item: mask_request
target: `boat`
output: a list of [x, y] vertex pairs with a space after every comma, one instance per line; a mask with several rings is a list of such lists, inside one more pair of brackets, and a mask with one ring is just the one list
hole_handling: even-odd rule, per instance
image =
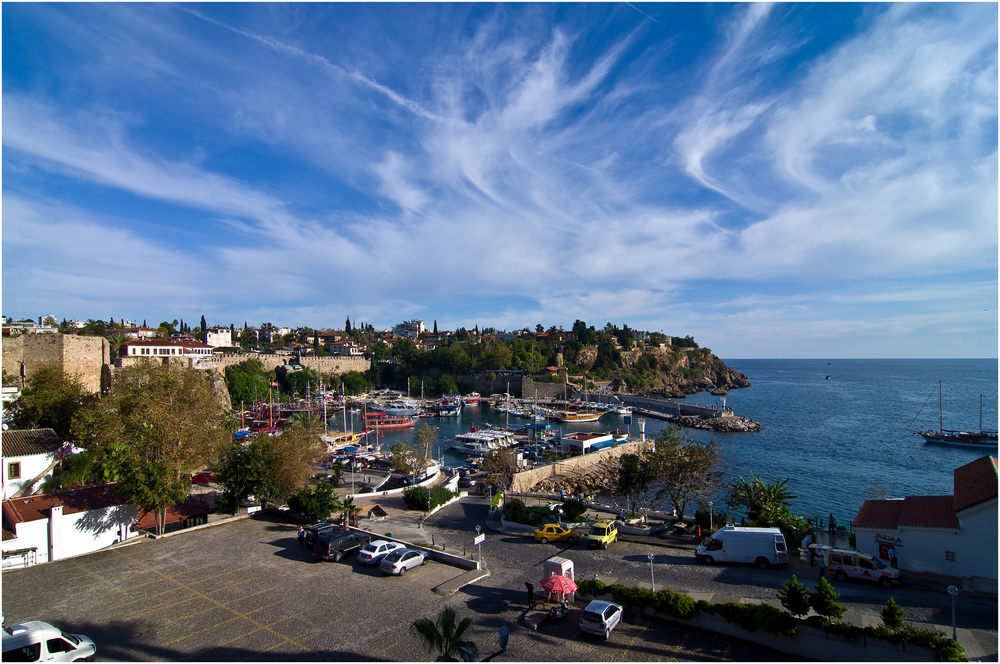
[[468, 395], [462, 398], [462, 402], [464, 406], [469, 407], [474, 407], [480, 405], [480, 399], [481, 395], [477, 392], [473, 392]]
[[456, 395], [449, 395], [442, 398], [439, 403], [439, 416], [444, 417], [456, 417], [460, 415], [462, 404], [461, 398]]
[[388, 416], [397, 416], [414, 417], [418, 415], [420, 410], [416, 402], [399, 399], [393, 401], [382, 409]]
[[[982, 395], [980, 395], [980, 428], [978, 432], [943, 429], [943, 382], [939, 382], [939, 427], [938, 431], [930, 430], [919, 430], [915, 432], [924, 438], [925, 442], [937, 444], [974, 448], [998, 448], [998, 430], [987, 430], [982, 428]], [[923, 408], [917, 413], [918, 418]]]
[[586, 412], [564, 411], [557, 416], [557, 421], [565, 423], [578, 423], [595, 422], [599, 420], [602, 414], [599, 412]]
[[366, 431], [374, 429], [385, 431], [386, 430], [392, 430], [410, 428], [415, 427], [415, 422], [412, 418], [404, 416], [391, 416], [383, 411], [372, 411], [364, 414], [364, 425]]

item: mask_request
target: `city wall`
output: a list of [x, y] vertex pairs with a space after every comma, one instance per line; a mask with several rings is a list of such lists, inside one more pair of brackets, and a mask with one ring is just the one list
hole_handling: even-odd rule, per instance
[[52, 364], [59, 366], [67, 373], [75, 375], [87, 390], [97, 393], [101, 391], [104, 368], [109, 365], [110, 351], [109, 343], [104, 337], [58, 334], [28, 334], [6, 338], [2, 342], [2, 370], [12, 376], [22, 376], [28, 381], [41, 366]]
[[596, 466], [627, 453], [635, 454], [651, 447], [651, 443], [647, 441], [637, 441], [623, 444], [563, 460], [555, 463], [514, 474], [510, 491], [517, 492], [526, 491], [543, 479], [559, 475], [563, 476], [588, 472]]
[[[302, 366], [316, 371], [321, 374], [341, 374], [351, 371], [364, 372], [370, 368], [370, 362], [361, 356], [327, 356], [323, 357], [303, 357], [298, 361]], [[225, 367], [234, 365], [249, 359], [257, 359], [261, 363], [263, 371], [269, 371], [294, 360], [293, 356], [273, 354], [262, 354], [254, 356], [238, 355], [214, 356], [211, 361], [214, 366], [220, 373], [224, 371]]]

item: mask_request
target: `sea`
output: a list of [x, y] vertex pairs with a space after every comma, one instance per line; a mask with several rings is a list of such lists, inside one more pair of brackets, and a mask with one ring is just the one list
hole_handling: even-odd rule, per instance
[[[871, 359], [795, 360], [723, 359], [726, 365], [746, 375], [752, 386], [731, 391], [724, 398], [705, 392], [690, 395], [682, 401], [699, 405], [729, 406], [736, 414], [761, 423], [762, 431], [749, 433], [724, 433], [685, 429], [686, 434], [697, 440], [714, 439], [719, 446], [724, 481], [753, 475], [770, 482], [788, 479], [788, 489], [797, 497], [789, 502], [795, 514], [825, 521], [831, 513], [840, 525], [851, 521], [866, 498], [953, 494], [953, 469], [989, 454], [996, 456], [996, 449], [965, 449], [926, 443], [915, 431], [939, 428], [939, 384], [941, 389], [944, 429], [980, 430], [980, 394], [982, 398], [982, 429], [998, 429], [998, 359]], [[436, 453], [446, 465], [461, 465], [465, 459], [452, 448], [458, 445], [453, 436], [485, 423], [523, 427], [525, 420], [492, 411], [485, 402], [479, 408], [465, 408], [459, 418], [435, 418], [418, 421], [438, 427]], [[551, 425], [565, 432], [627, 430], [635, 437], [640, 436], [640, 420], [606, 413], [597, 424]], [[380, 442], [385, 451], [400, 440], [413, 444], [414, 431], [386, 432]], [[644, 429], [648, 438], [668, 424], [662, 421], [645, 417]], [[722, 506], [726, 494], [722, 488], [709, 499]], [[332, 429], [346, 426], [336, 415], [328, 421]], [[348, 427], [359, 427], [357, 416]]]

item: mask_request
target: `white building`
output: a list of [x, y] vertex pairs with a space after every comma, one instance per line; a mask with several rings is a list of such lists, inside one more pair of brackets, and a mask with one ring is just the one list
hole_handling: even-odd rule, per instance
[[229, 328], [221, 327], [209, 328], [206, 333], [206, 344], [212, 348], [223, 347], [233, 347], [233, 339], [232, 332]]
[[876, 556], [887, 562], [889, 549], [894, 549], [900, 570], [935, 574], [962, 579], [966, 589], [986, 590], [995, 593], [997, 588], [998, 496], [997, 457], [985, 456], [955, 470], [953, 496], [912, 496], [901, 499], [881, 500], [866, 500], [852, 523], [858, 549]]
[[393, 328], [393, 333], [399, 336], [404, 336], [412, 340], [417, 339], [421, 333], [425, 331], [426, 329], [422, 320], [415, 320], [411, 321], [405, 321]]
[[4, 568], [42, 563], [92, 552], [138, 535], [132, 528], [138, 521], [137, 509], [126, 504], [124, 499], [114, 491], [113, 485], [94, 486], [4, 500], [2, 511], [3, 538], [2, 545]]
[[64, 447], [64, 443], [50, 427], [43, 429], [2, 431], [3, 498], [6, 499], [22, 493], [31, 494], [45, 477], [49, 476], [60, 457], [60, 452]]
[[130, 341], [123, 345], [119, 351], [119, 364], [125, 366], [141, 359], [147, 359], [167, 361], [174, 359], [179, 360], [190, 360], [191, 366], [197, 366], [205, 361], [211, 360], [212, 347], [197, 340], [185, 339], [170, 340], [156, 339]]

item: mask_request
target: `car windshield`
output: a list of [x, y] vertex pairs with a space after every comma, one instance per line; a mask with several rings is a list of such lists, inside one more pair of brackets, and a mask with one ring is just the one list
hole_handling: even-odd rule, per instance
[[869, 560], [878, 568], [876, 569], [885, 569], [885, 564], [883, 563], [878, 559], [873, 558]]
[[60, 631], [64, 638], [71, 643], [78, 646], [80, 643], [79, 639], [75, 636], [67, 633], [61, 630]]
[[593, 527], [593, 534], [597, 535], [598, 536], [604, 536], [607, 532], [607, 528], [602, 526], [600, 527]]

